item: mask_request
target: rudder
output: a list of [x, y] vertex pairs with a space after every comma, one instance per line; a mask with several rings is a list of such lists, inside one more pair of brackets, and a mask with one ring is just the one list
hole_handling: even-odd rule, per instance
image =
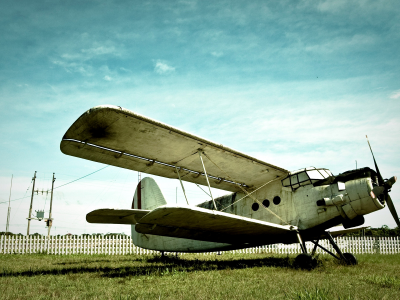
[[133, 198], [132, 205], [131, 209], [137, 209], [152, 210], [160, 206], [167, 204], [167, 203], [159, 187], [153, 178], [145, 177], [138, 184]]

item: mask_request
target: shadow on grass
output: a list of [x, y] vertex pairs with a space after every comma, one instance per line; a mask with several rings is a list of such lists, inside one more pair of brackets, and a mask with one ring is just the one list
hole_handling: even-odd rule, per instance
[[[111, 278], [120, 277], [143, 276], [162, 276], [190, 272], [202, 271], [246, 269], [246, 268], [263, 267], [293, 268], [291, 259], [288, 257], [270, 257], [259, 259], [217, 260], [188, 260], [172, 257], [155, 257], [144, 261], [149, 266], [123, 266], [114, 268], [112, 267], [89, 267], [85, 266], [68, 268], [40, 269], [31, 269], [24, 271], [15, 271], [4, 269], [0, 271], [0, 277], [11, 277], [24, 276], [28, 277], [42, 275], [63, 275], [72, 274], [95, 273], [102, 277], [107, 277]], [[106, 262], [106, 260], [100, 260], [100, 262]]]
[[110, 263], [112, 262], [117, 263], [128, 262], [139, 261], [143, 261], [146, 259], [140, 258], [127, 258], [127, 259], [109, 260], [111, 259], [98, 260], [94, 260], [86, 259], [79, 261], [70, 261], [64, 262], [54, 263], [54, 265], [74, 265], [79, 264], [100, 263]]

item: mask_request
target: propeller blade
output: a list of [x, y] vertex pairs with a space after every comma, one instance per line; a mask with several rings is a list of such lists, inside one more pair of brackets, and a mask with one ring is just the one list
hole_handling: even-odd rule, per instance
[[398, 227], [400, 228], [400, 221], [395, 208], [391, 198], [389, 194], [387, 194], [387, 204], [390, 211]]
[[398, 177], [394, 176], [392, 177], [388, 180], [385, 182], [385, 186], [387, 189], [391, 189], [393, 185], [397, 180], [397, 178]]
[[366, 136], [367, 140], [371, 153], [372, 154], [375, 166], [378, 177], [378, 181], [380, 186], [384, 184], [384, 180], [380, 172], [375, 159], [371, 146], [368, 139], [367, 134]]

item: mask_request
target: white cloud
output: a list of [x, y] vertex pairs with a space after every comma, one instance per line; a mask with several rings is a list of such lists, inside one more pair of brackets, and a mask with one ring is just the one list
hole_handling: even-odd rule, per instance
[[396, 99], [400, 98], [400, 90], [397, 90], [393, 92], [390, 97], [392, 99]]
[[122, 71], [131, 73], [132, 71], [123, 67], [120, 67], [121, 72]]
[[216, 57], [220, 57], [223, 56], [224, 53], [220, 51], [213, 51], [215, 52], [211, 52], [211, 56], [212, 55]]
[[83, 75], [88, 76], [92, 75], [91, 68], [90, 66], [81, 64], [81, 63], [70, 62], [66, 62], [61, 60], [53, 60], [52, 63], [56, 65], [60, 66], [64, 68], [66, 72], [71, 73], [73, 72], [80, 73]]
[[335, 12], [340, 11], [345, 8], [345, 7], [348, 3], [347, 1], [343, 0], [338, 0], [334, 1], [326, 1], [318, 4], [318, 9], [323, 12]]
[[346, 50], [350, 48], [363, 48], [369, 45], [371, 45], [377, 42], [378, 39], [379, 38], [373, 35], [361, 34], [357, 34], [349, 37], [338, 37], [323, 43], [316, 44], [304, 47], [305, 50], [308, 51], [321, 53], [332, 53], [340, 50], [341, 51]]
[[109, 81], [113, 80], [112, 79], [111, 77], [106, 75], [105, 77], [104, 75], [104, 80]]
[[173, 67], [169, 65], [165, 62], [160, 60], [157, 60], [155, 64], [155, 66], [154, 71], [159, 74], [169, 74], [175, 71], [175, 67]]
[[100, 47], [96, 47], [87, 49], [81, 49], [82, 53], [87, 53], [91, 55], [98, 55], [109, 54], [111, 53], [116, 54], [116, 50], [114, 46], [109, 47], [101, 46]]

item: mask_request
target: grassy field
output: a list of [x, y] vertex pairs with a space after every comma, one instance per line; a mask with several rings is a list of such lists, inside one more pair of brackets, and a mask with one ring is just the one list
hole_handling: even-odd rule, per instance
[[400, 255], [358, 255], [359, 266], [345, 266], [338, 264], [335, 259], [327, 256], [320, 257], [318, 267], [311, 271], [298, 270], [292, 267], [295, 256], [275, 256], [264, 254], [183, 255], [177, 258], [172, 257], [126, 255], [126, 256], [75, 255], [61, 256], [40, 254], [36, 255], [0, 255], [1, 266], [0, 275], [1, 299], [50, 299], [54, 298], [71, 299], [243, 299], [400, 299]]

